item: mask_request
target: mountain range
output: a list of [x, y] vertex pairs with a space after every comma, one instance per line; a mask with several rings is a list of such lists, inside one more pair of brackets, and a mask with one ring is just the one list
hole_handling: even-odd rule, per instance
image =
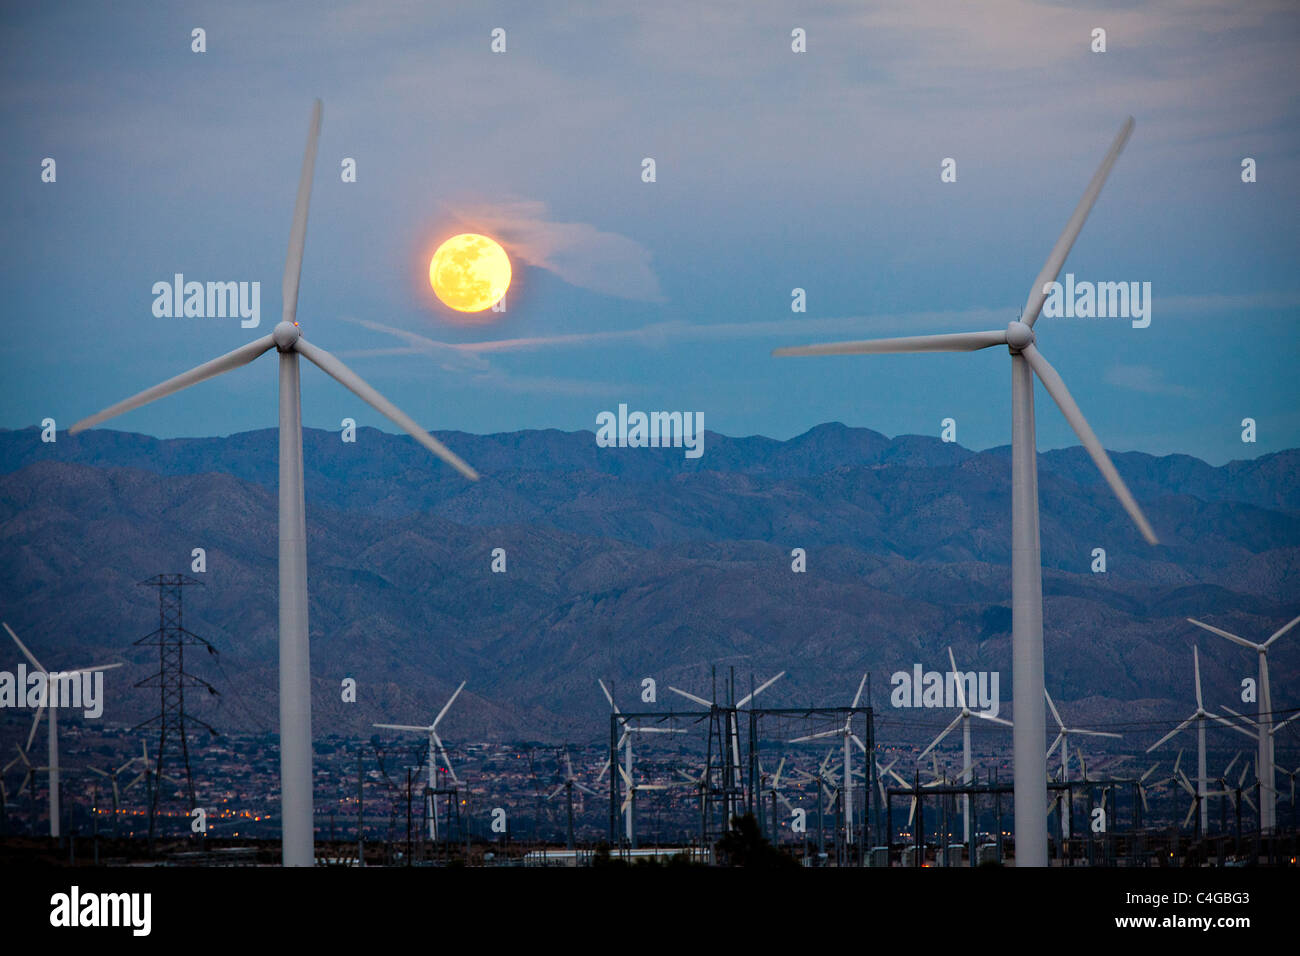
[[[595, 682], [604, 677], [625, 710], [691, 709], [668, 685], [709, 697], [712, 668], [741, 691], [781, 669], [788, 674], [760, 698], [773, 706], [848, 704], [863, 673], [869, 671], [879, 740], [920, 741], [952, 715], [890, 708], [889, 676], [917, 665], [943, 671], [950, 646], [962, 670], [1000, 671], [1003, 716], [1010, 716], [1010, 449], [977, 452], [927, 437], [885, 435], [832, 422], [786, 441], [706, 433], [703, 457], [687, 460], [680, 449], [598, 448], [592, 432], [437, 433], [484, 476], [469, 484], [406, 437], [362, 427], [350, 444], [337, 432], [304, 430], [315, 733], [370, 733], [370, 722], [425, 723], [462, 679], [469, 685], [442, 728], [449, 738], [589, 741], [607, 734], [608, 707]], [[132, 724], [157, 710], [156, 692], [131, 686], [157, 670], [156, 650], [132, 644], [158, 626], [157, 591], [138, 584], [160, 572], [189, 574], [204, 585], [186, 592], [185, 624], [220, 653], [189, 652], [187, 666], [222, 692], [190, 699], [197, 714], [224, 730], [274, 729], [276, 722], [276, 433], [271, 429], [214, 438], [166, 439], [102, 429], [44, 444], [37, 429], [0, 430], [0, 612], [49, 668], [123, 659], [129, 666], [107, 674], [106, 722]], [[1185, 455], [1114, 454], [1116, 464], [1161, 538], [1156, 548], [1143, 543], [1081, 448], [1039, 455], [1047, 686], [1073, 722], [1119, 729], [1144, 746], [1193, 709], [1190, 645], [1199, 645], [1208, 706], [1254, 710], [1240, 700], [1241, 679], [1255, 675], [1254, 655], [1186, 624], [1189, 615], [1258, 641], [1300, 612], [1300, 449], [1214, 466]], [[1280, 640], [1272, 658], [1275, 706], [1300, 705], [1300, 632]], [[18, 712], [2, 716], [6, 750], [28, 720]], [[357, 680], [357, 703], [341, 701], [341, 680]], [[205, 549], [206, 571], [190, 572], [192, 549]], [[641, 703], [643, 679], [656, 681], [657, 701]], [[505, 549], [506, 572], [490, 570], [496, 548]], [[794, 573], [792, 550], [804, 549], [807, 571]], [[1105, 550], [1105, 573], [1092, 571], [1098, 547]], [[17, 667], [13, 647], [0, 669]]]

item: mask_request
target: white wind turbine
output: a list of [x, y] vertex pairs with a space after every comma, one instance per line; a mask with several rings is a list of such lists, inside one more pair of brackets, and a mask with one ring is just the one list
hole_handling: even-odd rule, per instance
[[88, 768], [94, 773], [107, 779], [111, 782], [113, 807], [113, 828], [112, 833], [115, 838], [118, 833], [120, 805], [120, 796], [143, 777], [143, 773], [138, 775], [123, 787], [119, 787], [118, 777], [125, 771], [132, 767], [143, 759], [147, 767], [147, 756], [143, 757], [133, 756], [119, 767], [108, 772], [95, 767]]
[[[51, 837], [60, 837], [60, 775], [57, 720], [58, 704], [54, 699], [62, 682], [59, 676], [71, 676], [108, 670], [123, 666], [121, 662], [107, 665], [94, 666], [65, 671], [48, 672], [23, 643], [7, 623], [0, 622], [26, 658], [43, 677], [45, 684], [44, 698], [35, 715], [25, 748], [19, 748], [23, 761], [29, 765], [28, 773], [33, 778], [37, 770], [47, 770], [49, 778], [49, 824]], [[26, 755], [30, 750], [40, 719], [48, 707], [49, 712], [47, 745], [48, 749], [48, 763], [46, 767], [32, 768]]]
[[[633, 724], [628, 719], [619, 717], [618, 725], [622, 728], [622, 732], [615, 745], [615, 752], [610, 758], [616, 758], [619, 748], [624, 750], [625, 767], [617, 768], [621, 777], [625, 780], [631, 780], [634, 767], [634, 757], [632, 739], [633, 733], [685, 733], [684, 728], [648, 727]], [[625, 833], [630, 844], [634, 838], [634, 822], [635, 800], [625, 799], [622, 808], [625, 818]], [[622, 715], [604, 681], [598, 678], [598, 683], [612, 709], [613, 715]], [[611, 762], [608, 758], [597, 777], [598, 782], [610, 768]], [[636, 789], [663, 789], [658, 786], [641, 785]]]
[[[1047, 704], [1059, 728], [1058, 735], [1046, 754], [1049, 759], [1059, 744], [1061, 748], [1062, 783], [1069, 784], [1069, 736], [1074, 735], [1105, 737], [1120, 739], [1123, 735], [1116, 733], [1066, 727], [1049, 693], [1044, 689]], [[1062, 837], [1068, 839], [1071, 834], [1071, 821], [1068, 813], [1061, 813]]]
[[[455, 784], [461, 783], [457, 777], [437, 731], [438, 726], [467, 682], [463, 680], [430, 725], [426, 726], [373, 723], [376, 728], [425, 733], [428, 737], [428, 787], [430, 791], [437, 789], [437, 755], [441, 755], [442, 759], [446, 764], [448, 775]], [[438, 837], [437, 816], [437, 799], [431, 792], [428, 798], [429, 838], [435, 841]]]
[[[792, 739], [789, 743], [794, 743], [835, 736], [842, 736], [844, 789], [844, 805], [846, 836], [847, 843], [851, 845], [855, 842], [853, 820], [853, 776], [850, 744], [856, 739], [852, 731], [852, 722], [854, 714], [851, 710], [841, 728], [807, 735]], [[850, 708], [858, 708], [868, 675], [864, 674]], [[866, 752], [865, 745], [857, 739], [858, 746]]]
[[1010, 350], [1012, 373], [1012, 552], [1014, 763], [1016, 862], [1019, 867], [1048, 865], [1045, 732], [1041, 568], [1033, 392], [1033, 376], [1037, 377], [1059, 408], [1128, 514], [1149, 544], [1158, 544], [1156, 536], [1057, 372], [1036, 348], [1033, 325], [1109, 173], [1135, 125], [1131, 117], [1126, 120], [1034, 282], [1021, 315], [1004, 330], [933, 335], [815, 345], [775, 350], [777, 356], [969, 351], [1004, 345]]
[[[958, 779], [964, 784], [968, 782], [972, 769], [970, 730], [971, 718], [979, 718], [1010, 727], [1015, 725], [1010, 721], [982, 711], [973, 711], [969, 708], [965, 693], [965, 681], [962, 677], [962, 672], [957, 668], [951, 646], [948, 650], [953, 673], [956, 677], [955, 686], [958, 699], [959, 713], [950, 723], [917, 757], [918, 763], [928, 754], [960, 723], [963, 731], [963, 771]], [[968, 795], [962, 794], [960, 798], [963, 812], [963, 842], [970, 842], [970, 808]]]
[[567, 801], [567, 847], [570, 851], [575, 850], [574, 827], [573, 789], [577, 788], [581, 792], [588, 794], [594, 797], [599, 795], [595, 791], [581, 782], [574, 771], [567, 745], [563, 750], [564, 768], [563, 781], [545, 798], [548, 802], [562, 792], [566, 793]]
[[307, 359], [412, 436], [415, 440], [470, 480], [477, 480], [478, 473], [331, 354], [301, 337], [296, 311], [315, 158], [321, 123], [322, 102], [315, 100], [301, 172], [282, 285], [282, 320], [271, 333], [75, 423], [68, 431], [73, 435], [111, 418], [205, 380], [247, 364], [274, 348], [279, 354], [279, 680], [282, 831], [282, 865], [309, 866], [314, 862], [311, 719], [306, 546], [299, 356]]
[[1300, 615], [1279, 629], [1264, 642], [1256, 643], [1221, 629], [1191, 618], [1186, 619], [1192, 624], [1255, 652], [1258, 660], [1258, 684], [1257, 695], [1259, 714], [1257, 725], [1257, 751], [1256, 766], [1261, 787], [1260, 798], [1260, 824], [1262, 831], [1270, 831], [1275, 827], [1276, 815], [1276, 783], [1274, 767], [1274, 757], [1271, 690], [1269, 680], [1268, 653], [1270, 646], [1300, 622]]
[[[1199, 655], [1198, 648], [1193, 646], [1194, 662], [1195, 692], [1197, 708], [1190, 716], [1146, 750], [1149, 754], [1195, 722], [1198, 742], [1198, 774], [1196, 790], [1191, 793], [1201, 808], [1199, 813], [1201, 833], [1207, 832], [1208, 820], [1207, 791], [1206, 720], [1213, 720], [1231, 728], [1249, 737], [1253, 736], [1250, 732], [1204, 709], [1199, 667]], [[1175, 779], [1179, 772], [1176, 765], [1175, 770]], [[1185, 774], [1182, 782], [1186, 788]]]

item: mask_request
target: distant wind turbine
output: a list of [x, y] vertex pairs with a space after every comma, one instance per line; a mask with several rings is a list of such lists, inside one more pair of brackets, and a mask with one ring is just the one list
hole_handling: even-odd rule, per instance
[[306, 545], [299, 356], [307, 359], [412, 436], [415, 440], [470, 480], [477, 480], [478, 473], [331, 354], [307, 342], [300, 333], [296, 312], [315, 159], [321, 124], [322, 104], [314, 101], [296, 201], [282, 285], [282, 321], [268, 334], [75, 423], [68, 431], [74, 435], [111, 418], [248, 363], [275, 348], [279, 356], [279, 683], [282, 827], [282, 861], [284, 866], [312, 866], [314, 859], [311, 724]]
[[[459, 783], [438, 733], [436, 729], [467, 682], [463, 680], [429, 726], [376, 723], [372, 725], [377, 728], [425, 733], [428, 737], [428, 787], [430, 791], [437, 790], [436, 768], [439, 755], [445, 764], [452, 782]], [[428, 797], [429, 804], [428, 823], [430, 840], [438, 839], [437, 816], [437, 799], [431, 792]]]
[[[1049, 760], [1058, 745], [1061, 747], [1062, 783], [1069, 784], [1069, 738], [1072, 734], [1120, 739], [1123, 735], [1116, 733], [1066, 727], [1049, 693], [1044, 689], [1046, 701], [1052, 715], [1059, 727], [1058, 735], [1046, 753]], [[1062, 813], [1061, 817], [1062, 829], [1062, 837], [1068, 839], [1070, 836], [1071, 822], [1069, 814]]]
[[1299, 615], [1279, 629], [1262, 643], [1256, 643], [1221, 629], [1191, 618], [1186, 619], [1196, 626], [1256, 652], [1258, 663], [1258, 681], [1257, 696], [1259, 716], [1257, 723], [1257, 751], [1256, 766], [1260, 783], [1260, 827], [1266, 832], [1274, 829], [1276, 821], [1276, 776], [1274, 768], [1274, 756], [1273, 735], [1277, 729], [1272, 724], [1272, 704], [1269, 678], [1268, 655], [1270, 646], [1300, 622]]
[[[1199, 666], [1199, 648], [1193, 646], [1196, 707], [1194, 713], [1146, 750], [1150, 753], [1196, 722], [1198, 744], [1198, 777], [1196, 790], [1190, 791], [1199, 808], [1200, 826], [1202, 835], [1208, 830], [1208, 807], [1205, 800], [1208, 795], [1206, 740], [1206, 720], [1213, 720], [1248, 736], [1253, 736], [1249, 731], [1204, 709]], [[1189, 789], [1184, 773], [1181, 781], [1185, 789]], [[1176, 765], [1175, 774], [1176, 780], [1179, 773]]]
[[930, 335], [803, 346], [774, 350], [776, 356], [794, 356], [969, 351], [1004, 345], [1010, 350], [1012, 371], [1012, 556], [1014, 767], [1016, 866], [1047, 866], [1048, 862], [1044, 687], [1041, 565], [1033, 394], [1033, 379], [1036, 374], [1148, 544], [1158, 544], [1155, 534], [1055, 369], [1036, 347], [1033, 326], [1069, 252], [1133, 128], [1135, 120], [1127, 118], [1033, 284], [1020, 318], [1001, 330]]
[[[951, 646], [948, 650], [953, 673], [956, 677], [955, 684], [959, 713], [931, 743], [917, 757], [918, 763], [928, 754], [953, 730], [960, 724], [963, 731], [963, 769], [959, 779], [964, 786], [969, 782], [972, 766], [970, 726], [971, 717], [976, 717], [1009, 727], [1014, 727], [1013, 722], [986, 712], [971, 710], [965, 695], [965, 684], [961, 671], [957, 668]], [[963, 842], [970, 842], [970, 810], [969, 795], [961, 794], [961, 803], [963, 810]]]
[[[35, 770], [44, 770], [49, 773], [49, 824], [51, 837], [60, 837], [60, 775], [57, 722], [58, 702], [54, 699], [59, 685], [57, 679], [51, 681], [51, 675], [17, 636], [7, 623], [0, 622], [26, 658], [43, 677], [45, 684], [45, 696], [34, 717], [25, 748], [20, 748], [23, 762], [29, 765], [29, 778], [34, 779]], [[41, 717], [48, 707], [49, 712], [48, 729], [48, 763], [46, 767], [32, 768], [25, 754], [30, 750]], [[68, 671], [57, 671], [55, 675], [77, 675], [121, 667], [122, 663], [107, 664]]]

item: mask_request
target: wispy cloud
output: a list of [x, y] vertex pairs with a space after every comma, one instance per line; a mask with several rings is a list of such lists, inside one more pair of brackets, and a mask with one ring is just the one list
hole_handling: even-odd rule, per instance
[[549, 271], [573, 285], [620, 298], [654, 302], [664, 301], [657, 276], [651, 267], [651, 252], [630, 237], [601, 230], [587, 223], [554, 221], [549, 218], [546, 204], [539, 201], [521, 200], [510, 202], [453, 207], [449, 211], [474, 231], [493, 236], [515, 257], [532, 266]]
[[1195, 397], [1196, 393], [1194, 389], [1180, 384], [1166, 382], [1161, 371], [1146, 365], [1126, 365], [1121, 364], [1111, 366], [1105, 373], [1105, 381], [1114, 386], [1148, 394], [1185, 398]]
[[1013, 314], [1007, 309], [979, 309], [957, 311], [901, 313], [881, 315], [816, 318], [794, 318], [742, 323], [692, 323], [680, 320], [656, 323], [630, 329], [608, 330], [469, 342], [451, 343], [367, 320], [346, 319], [366, 328], [408, 341], [408, 347], [370, 350], [365, 354], [428, 354], [451, 368], [459, 361], [468, 363], [485, 354], [518, 352], [598, 346], [614, 342], [637, 343], [649, 347], [666, 347], [676, 342], [785, 338], [801, 342], [811, 336], [842, 334], [861, 336], [870, 333], [909, 333], [1003, 327]]

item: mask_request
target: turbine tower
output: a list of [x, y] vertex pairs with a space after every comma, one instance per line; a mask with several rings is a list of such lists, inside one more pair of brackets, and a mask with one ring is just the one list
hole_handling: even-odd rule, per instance
[[306, 544], [299, 356], [307, 359], [412, 436], [415, 440], [470, 480], [477, 480], [478, 473], [332, 355], [302, 338], [296, 313], [315, 158], [321, 125], [322, 104], [316, 99], [312, 111], [282, 283], [282, 319], [273, 332], [144, 391], [73, 425], [68, 432], [74, 435], [99, 423], [195, 384], [247, 364], [274, 348], [279, 354], [279, 675], [282, 835], [282, 865], [312, 866], [314, 857], [310, 678]]
[[1259, 715], [1257, 725], [1257, 754], [1256, 765], [1261, 788], [1260, 797], [1260, 825], [1262, 830], [1267, 831], [1274, 829], [1276, 821], [1276, 790], [1272, 721], [1272, 705], [1269, 678], [1268, 653], [1270, 646], [1300, 622], [1299, 615], [1279, 629], [1263, 643], [1256, 643], [1226, 631], [1191, 618], [1186, 619], [1192, 624], [1256, 652], [1258, 661], [1258, 684], [1257, 695]]
[[[57, 714], [60, 704], [55, 698], [61, 686], [66, 686], [60, 678], [106, 670], [124, 666], [119, 663], [51, 673], [46, 670], [23, 643], [8, 624], [0, 622], [26, 658], [44, 679], [44, 696], [35, 715], [25, 748], [20, 750], [23, 762], [28, 764], [30, 777], [33, 781], [33, 797], [35, 793], [34, 774], [37, 770], [47, 770], [49, 779], [49, 791], [48, 796], [50, 836], [56, 838], [60, 836], [60, 772], [58, 742]], [[47, 725], [48, 765], [42, 768], [32, 768], [26, 756], [30, 749], [41, 718], [48, 706], [49, 720]]]
[[1041, 566], [1033, 395], [1033, 379], [1035, 374], [1064, 415], [1111, 489], [1150, 545], [1159, 542], [1056, 370], [1036, 348], [1034, 326], [1047, 295], [1135, 124], [1131, 116], [1125, 122], [1033, 284], [1021, 316], [1004, 330], [933, 335], [813, 345], [774, 350], [777, 356], [969, 351], [998, 346], [1009, 347], [1012, 375], [1012, 589], [1015, 833], [1017, 866], [1047, 866], [1047, 811]]
[[[374, 723], [373, 726], [377, 728], [426, 733], [428, 737], [428, 790], [433, 791], [437, 789], [436, 765], [437, 754], [441, 756], [447, 767], [447, 772], [453, 782], [459, 783], [437, 731], [437, 727], [467, 682], [463, 680], [430, 725], [426, 726]], [[437, 799], [431, 791], [427, 798], [429, 802], [429, 836], [432, 841], [438, 839], [437, 818]]]

